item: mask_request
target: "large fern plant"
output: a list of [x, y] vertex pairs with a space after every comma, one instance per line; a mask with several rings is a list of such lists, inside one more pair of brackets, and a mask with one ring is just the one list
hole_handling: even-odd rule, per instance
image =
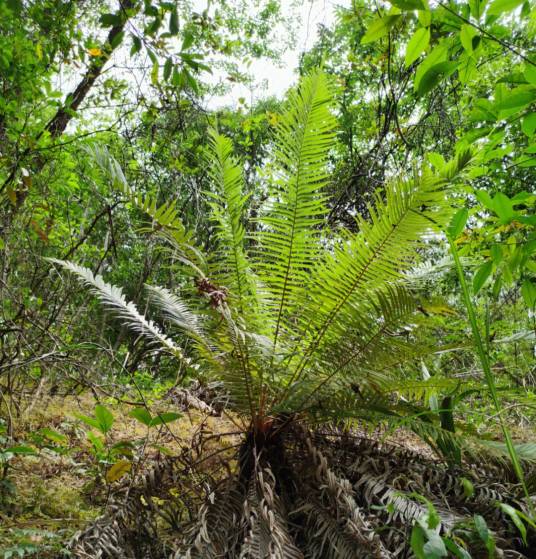
[[[176, 358], [187, 375], [220, 380], [229, 399], [228, 411], [244, 433], [231, 477], [202, 473], [212, 480], [204, 502], [193, 499], [191, 483], [184, 481], [184, 499], [175, 505], [172, 524], [181, 528], [173, 539], [174, 557], [334, 557], [385, 557], [406, 556], [410, 523], [424, 508], [408, 495], [416, 489], [435, 501], [449, 526], [470, 512], [477, 512], [499, 527], [504, 520], [491, 502], [501, 494], [500, 487], [487, 493], [474, 479], [476, 497], [468, 498], [462, 483], [441, 466], [428, 464], [422, 458], [358, 442], [347, 425], [357, 418], [407, 421], [416, 429], [431, 431], [435, 426], [417, 418], [421, 412], [406, 399], [394, 398], [395, 391], [419, 392], [428, 386], [423, 382], [403, 382], [392, 372], [427, 348], [411, 346], [396, 334], [415, 309], [404, 271], [413, 265], [419, 247], [430, 233], [441, 229], [451, 215], [448, 193], [450, 179], [468, 162], [468, 154], [461, 154], [440, 177], [424, 168], [409, 178], [393, 179], [377, 195], [367, 220], [356, 217], [356, 232], [327, 230], [323, 225], [328, 210], [325, 189], [329, 176], [328, 158], [335, 131], [331, 80], [320, 70], [307, 76], [289, 97], [287, 111], [279, 116], [263, 188], [266, 201], [248, 234], [248, 197], [245, 193], [241, 163], [234, 158], [231, 140], [213, 131], [206, 165], [211, 178], [210, 204], [218, 250], [203, 259], [182, 227], [172, 203], [161, 206], [131, 191], [114, 162], [106, 162], [121, 190], [149, 214], [194, 273], [195, 279], [181, 293], [149, 285], [146, 293], [161, 318], [158, 325], [146, 317], [114, 287], [85, 268], [69, 262], [54, 261], [76, 274], [119, 318]], [[148, 495], [130, 494], [129, 506], [138, 512], [119, 516], [126, 532], [117, 531], [118, 520], [89, 532], [80, 549], [99, 540], [108, 555], [165, 554], [163, 542], [150, 546], [147, 525], [151, 509]], [[437, 498], [446, 494], [464, 510], [449, 512]], [[347, 419], [346, 428], [334, 428]], [[170, 326], [165, 335], [161, 324]]]

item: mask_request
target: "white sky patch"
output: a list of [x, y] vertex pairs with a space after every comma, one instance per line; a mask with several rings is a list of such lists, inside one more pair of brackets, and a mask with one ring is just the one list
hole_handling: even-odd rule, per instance
[[[265, 59], [254, 60], [248, 69], [244, 64], [243, 71], [253, 76], [253, 83], [249, 85], [239, 84], [233, 85], [225, 95], [211, 97], [206, 99], [207, 108], [214, 109], [226, 106], [236, 106], [240, 99], [244, 99], [247, 104], [251, 105], [260, 99], [272, 96], [282, 97], [289, 87], [295, 83], [297, 76], [296, 71], [298, 67], [301, 53], [311, 48], [317, 40], [319, 24], [330, 27], [334, 24], [336, 17], [336, 7], [350, 7], [352, 0], [303, 0], [297, 3], [293, 3], [282, 0], [281, 9], [284, 17], [294, 14], [297, 19], [294, 26], [295, 32], [293, 39], [294, 47], [287, 50], [283, 56], [280, 65]], [[225, 77], [221, 73], [215, 72], [209, 81], [214, 84]], [[205, 2], [199, 1], [200, 6]]]

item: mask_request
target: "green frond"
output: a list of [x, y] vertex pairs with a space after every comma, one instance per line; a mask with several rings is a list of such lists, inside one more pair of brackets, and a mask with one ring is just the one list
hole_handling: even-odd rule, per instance
[[332, 113], [332, 86], [326, 74], [316, 71], [302, 79], [299, 88], [290, 94], [287, 111], [280, 117], [275, 134], [274, 175], [270, 186], [267, 210], [260, 219], [260, 230], [256, 236], [257, 246], [256, 264], [266, 304], [267, 320], [274, 324], [273, 339], [275, 348], [279, 336], [299, 304], [304, 287], [310, 280], [310, 271], [321, 249], [319, 224], [323, 222], [326, 211], [324, 188], [328, 177], [327, 159], [334, 137], [335, 119]]
[[101, 275], [95, 275], [89, 269], [67, 261], [50, 258], [47, 260], [75, 274], [100, 300], [104, 305], [112, 310], [115, 316], [123, 321], [133, 331], [148, 338], [152, 342], [157, 344], [187, 365], [191, 365], [191, 360], [184, 356], [182, 349], [166, 336], [154, 322], [144, 317], [132, 302], [127, 300], [119, 287], [106, 283]]
[[333, 250], [328, 252], [323, 261], [313, 272], [313, 284], [309, 286], [310, 293], [304, 315], [315, 317], [308, 322], [308, 329], [302, 334], [305, 347], [304, 354], [296, 368], [296, 373], [298, 377], [314, 355], [327, 343], [335, 343], [345, 329], [345, 325], [362, 305], [371, 304], [382, 291], [388, 299], [393, 296], [389, 292], [393, 283], [402, 281], [406, 270], [414, 264], [415, 250], [426, 234], [444, 224], [451, 212], [445, 197], [445, 182], [424, 170], [421, 175], [416, 175], [410, 180], [394, 180], [386, 185], [385, 200], [377, 195], [375, 207], [369, 207], [370, 221], [358, 218], [359, 232], [355, 234], [347, 232]]
[[235, 297], [237, 309], [242, 317], [253, 315], [256, 307], [255, 286], [253, 279], [253, 273], [246, 257], [244, 242], [245, 236], [245, 229], [243, 223], [245, 208], [248, 196], [243, 193], [244, 184], [242, 170], [238, 162], [233, 156], [233, 146], [231, 140], [211, 130], [210, 139], [210, 150], [206, 160], [207, 167], [215, 192], [206, 193], [212, 198], [210, 205], [212, 212], [211, 217], [216, 225], [216, 233], [218, 244], [211, 266], [211, 275], [217, 278], [219, 283], [229, 289], [231, 297]]

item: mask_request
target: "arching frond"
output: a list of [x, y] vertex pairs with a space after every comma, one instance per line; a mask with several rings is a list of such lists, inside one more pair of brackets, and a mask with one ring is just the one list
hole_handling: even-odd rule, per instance
[[207, 169], [216, 191], [206, 193], [213, 199], [210, 203], [213, 220], [216, 224], [218, 247], [212, 260], [211, 273], [215, 275], [220, 283], [230, 290], [230, 294], [236, 298], [236, 305], [238, 313], [244, 318], [254, 316], [256, 308], [255, 285], [252, 275], [253, 273], [246, 257], [244, 242], [245, 236], [245, 229], [243, 223], [246, 202], [248, 197], [243, 191], [243, 180], [242, 169], [238, 162], [233, 156], [233, 146], [231, 140], [213, 131], [210, 136], [210, 152], [206, 159]]
[[316, 70], [302, 80], [298, 89], [290, 94], [287, 111], [280, 117], [276, 131], [276, 141], [274, 157], [274, 176], [269, 193], [268, 208], [260, 220], [260, 230], [256, 236], [258, 244], [256, 263], [267, 304], [267, 315], [274, 323], [273, 340], [276, 347], [281, 332], [297, 307], [305, 285], [309, 283], [311, 269], [321, 247], [319, 226], [326, 213], [324, 188], [328, 176], [327, 159], [334, 135], [335, 121], [332, 111], [332, 86], [327, 75]]
[[327, 342], [332, 343], [339, 338], [347, 322], [364, 301], [371, 300], [379, 291], [387, 293], [392, 283], [400, 281], [404, 273], [414, 262], [417, 247], [427, 233], [445, 223], [451, 212], [445, 196], [446, 181], [432, 175], [429, 171], [423, 170], [421, 174], [416, 174], [412, 179], [391, 181], [386, 186], [385, 199], [377, 195], [375, 206], [369, 207], [370, 221], [359, 217], [357, 221], [359, 230], [356, 234], [348, 232], [332, 251], [327, 252], [325, 258], [314, 271], [304, 314], [308, 317], [300, 340], [305, 346], [304, 354], [297, 364], [295, 376], [299, 377], [312, 358]]
[[191, 359], [185, 356], [181, 348], [174, 343], [170, 338], [166, 336], [154, 322], [144, 317], [132, 302], [127, 300], [120, 288], [105, 282], [102, 276], [93, 274], [89, 269], [67, 261], [49, 258], [49, 261], [60, 266], [73, 273], [109, 308], [113, 311], [114, 315], [123, 321], [133, 331], [146, 337], [151, 341], [159, 345], [187, 365], [191, 365]]

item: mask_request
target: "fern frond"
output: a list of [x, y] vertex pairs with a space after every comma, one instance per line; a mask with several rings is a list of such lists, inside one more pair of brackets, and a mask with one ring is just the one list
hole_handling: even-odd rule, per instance
[[244, 217], [246, 203], [248, 196], [243, 193], [243, 179], [242, 170], [237, 161], [233, 156], [233, 146], [231, 140], [211, 130], [210, 139], [210, 152], [206, 159], [206, 163], [209, 174], [216, 191], [207, 193], [212, 199], [210, 205], [212, 212], [211, 218], [216, 224], [218, 246], [213, 261], [211, 273], [217, 277], [220, 284], [225, 285], [230, 291], [231, 296], [236, 297], [237, 309], [242, 316], [253, 316], [256, 307], [255, 284], [252, 277], [253, 273], [246, 257], [244, 242], [245, 236], [245, 229], [242, 221]]
[[338, 339], [348, 318], [367, 301], [382, 291], [387, 293], [392, 283], [401, 281], [405, 270], [413, 263], [416, 248], [426, 233], [443, 224], [451, 213], [444, 194], [445, 182], [425, 171], [410, 180], [394, 180], [386, 186], [385, 201], [377, 195], [375, 206], [369, 208], [370, 222], [358, 217], [359, 234], [347, 232], [342, 240], [325, 258], [313, 275], [314, 283], [310, 287], [309, 307], [305, 313], [314, 316], [314, 320], [303, 334], [306, 341], [306, 348], [303, 356], [296, 368], [296, 377], [300, 375], [314, 354], [328, 341], [332, 343]]
[[305, 285], [309, 282], [311, 268], [321, 247], [319, 240], [321, 233], [317, 226], [322, 222], [327, 211], [323, 191], [327, 178], [327, 157], [334, 137], [335, 119], [331, 112], [332, 101], [331, 84], [327, 76], [318, 70], [303, 79], [298, 89], [290, 94], [288, 110], [280, 117], [276, 131], [275, 160], [275, 176], [269, 192], [268, 209], [260, 219], [260, 230], [256, 236], [258, 251], [256, 262], [266, 301], [269, 321], [274, 323], [272, 338], [276, 348], [280, 334], [298, 304]]
[[102, 276], [93, 274], [89, 269], [70, 262], [52, 258], [46, 259], [75, 274], [106, 306], [112, 310], [116, 317], [120, 319], [133, 331], [146, 337], [152, 342], [157, 344], [187, 365], [191, 365], [191, 359], [185, 356], [181, 348], [174, 343], [170, 338], [166, 336], [154, 322], [144, 317], [138, 310], [133, 302], [127, 300], [120, 288], [105, 282]]

